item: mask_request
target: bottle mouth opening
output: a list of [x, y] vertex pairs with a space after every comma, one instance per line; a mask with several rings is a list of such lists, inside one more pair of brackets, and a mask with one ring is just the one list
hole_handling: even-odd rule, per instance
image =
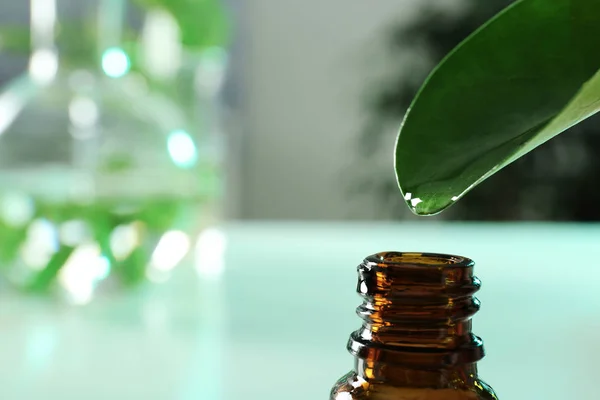
[[404, 252], [382, 252], [373, 255], [367, 258], [367, 261], [374, 262], [378, 264], [384, 264], [392, 266], [397, 265], [408, 265], [428, 267], [471, 267], [474, 265], [473, 261], [465, 257], [453, 255], [430, 253]]

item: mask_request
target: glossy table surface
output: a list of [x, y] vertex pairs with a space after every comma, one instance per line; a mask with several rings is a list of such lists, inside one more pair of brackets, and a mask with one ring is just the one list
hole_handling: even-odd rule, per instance
[[0, 297], [0, 400], [109, 399], [178, 400], [290, 400], [327, 399], [332, 383], [352, 367], [352, 357], [344, 351], [348, 334], [361, 323], [353, 311], [360, 301], [355, 292], [356, 266], [367, 254], [388, 250], [441, 252], [467, 256], [478, 262], [475, 271], [484, 284], [478, 296], [484, 305], [474, 321], [475, 331], [486, 342], [487, 356], [480, 364], [480, 375], [495, 388], [502, 400], [599, 399], [597, 372], [600, 348], [600, 225], [509, 224], [497, 225], [469, 224], [362, 224], [250, 223], [229, 225], [204, 237], [202, 256], [178, 268], [169, 282], [126, 293], [101, 295], [86, 306], [71, 306], [63, 303], [14, 295], [6, 291]]

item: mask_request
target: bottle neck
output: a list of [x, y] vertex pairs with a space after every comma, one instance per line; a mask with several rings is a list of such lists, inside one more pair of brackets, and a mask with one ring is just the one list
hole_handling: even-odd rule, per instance
[[364, 300], [356, 312], [364, 321], [362, 327], [351, 335], [347, 348], [356, 358], [355, 366], [357, 375], [369, 382], [380, 382], [409, 387], [448, 388], [467, 388], [475, 382], [477, 377], [476, 363], [484, 356], [482, 341], [471, 333], [471, 317], [479, 308], [479, 301], [472, 296], [480, 288], [480, 282], [473, 274], [473, 261], [460, 257], [429, 254], [407, 253], [381, 253], [367, 258], [358, 268], [359, 278], [357, 290]]
[[31, 36], [32, 56], [30, 62], [30, 72], [44, 72], [48, 75], [60, 65], [67, 65], [73, 67], [91, 69], [100, 69], [103, 56], [108, 49], [121, 45], [125, 8], [125, 0], [31, 0]]

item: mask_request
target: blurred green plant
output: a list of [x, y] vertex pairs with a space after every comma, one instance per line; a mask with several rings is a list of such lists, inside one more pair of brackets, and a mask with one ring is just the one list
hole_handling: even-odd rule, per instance
[[[181, 228], [188, 221], [193, 220], [195, 209], [204, 199], [185, 199], [174, 197], [154, 197], [135, 199], [123, 199], [112, 201], [99, 201], [91, 204], [45, 202], [40, 200], [35, 201], [35, 214], [31, 223], [16, 227], [0, 218], [0, 231], [4, 237], [0, 246], [0, 269], [21, 265], [20, 253], [27, 239], [29, 230], [33, 221], [48, 221], [58, 227], [70, 221], [81, 221], [91, 234], [93, 242], [99, 246], [102, 255], [106, 258], [118, 281], [125, 286], [135, 285], [145, 281], [149, 259], [161, 236], [171, 229]], [[78, 245], [61, 243], [45, 266], [36, 273], [31, 273], [26, 282], [16, 284], [20, 289], [40, 293], [44, 293], [52, 289], [58, 275], [71, 255]], [[138, 241], [126, 257], [118, 257], [111, 246], [111, 236], [118, 227], [137, 223], [140, 237]]]
[[[182, 230], [193, 235], [209, 207], [221, 184], [216, 165], [192, 170], [202, 185], [202, 194], [187, 196], [178, 193], [162, 196], [142, 194], [131, 197], [103, 197], [87, 203], [52, 201], [42, 196], [32, 198], [36, 215], [24, 225], [17, 225], [0, 217], [0, 275], [12, 276], [13, 271], [29, 270], [26, 281], [21, 281], [22, 275], [12, 283], [27, 291], [44, 293], [55, 287], [57, 277], [79, 244], [61, 242], [44, 265], [32, 272], [26, 266], [22, 256], [24, 246], [35, 222], [44, 221], [57, 228], [74, 221], [82, 223], [92, 238], [85, 238], [98, 247], [107, 261], [111, 274], [124, 286], [131, 286], [146, 281], [150, 259], [162, 235], [172, 230]], [[219, 0], [134, 0], [143, 10], [161, 9], [171, 14], [180, 27], [184, 56], [192, 60], [182, 73], [191, 75], [165, 82], [146, 76], [146, 82], [151, 89], [160, 91], [160, 96], [144, 95], [146, 101], [154, 100], [152, 104], [183, 125], [177, 127], [194, 133], [192, 117], [199, 121], [205, 116], [194, 107], [193, 75], [198, 57], [214, 54], [213, 58], [224, 57], [222, 48], [226, 42], [229, 28], [224, 8]], [[61, 67], [91, 67], [99, 61], [98, 40], [99, 29], [97, 17], [64, 20], [60, 18], [56, 30], [56, 43], [61, 55]], [[0, 51], [27, 55], [31, 51], [30, 28], [22, 25], [2, 25], [0, 29]], [[132, 71], [144, 74], [141, 67], [139, 32], [129, 27], [124, 27], [119, 44], [129, 57]], [[111, 246], [111, 238], [119, 227], [135, 225], [138, 237], [135, 247], [126, 257], [119, 257]], [[128, 151], [112, 154], [97, 170], [105, 176], [116, 175], [137, 168]], [[175, 108], [189, 114], [187, 118], [173, 118]], [[110, 104], [103, 98], [104, 105]]]
[[[190, 51], [199, 51], [207, 48], [224, 46], [227, 42], [230, 28], [225, 10], [220, 0], [133, 0], [143, 9], [159, 8], [171, 14], [178, 24], [181, 31], [182, 45]], [[61, 23], [58, 35], [63, 35], [59, 40], [63, 43], [68, 43], [69, 49], [76, 50], [78, 54], [87, 54], [90, 50], [95, 49], [96, 40], [95, 35], [97, 31], [94, 21], [70, 21]], [[31, 44], [29, 27], [21, 25], [2, 25], [0, 29], [0, 51], [11, 53], [26, 54], [30, 51]], [[124, 39], [130, 50], [136, 45], [136, 33], [126, 29]], [[134, 56], [136, 52], [132, 50], [129, 56]]]
[[448, 207], [482, 181], [536, 147], [600, 110], [600, 53], [596, 52], [600, 28], [596, 18], [600, 13], [600, 3], [583, 0], [520, 0], [507, 8], [470, 36], [450, 53], [429, 76], [415, 98], [405, 118], [398, 137], [396, 153], [396, 173], [402, 191], [411, 209], [419, 214], [434, 214]]
[[0, 51], [10, 53], [16, 53], [20, 54], [29, 52], [31, 39], [30, 38], [30, 32], [29, 28], [19, 25], [2, 25], [0, 28]]
[[170, 13], [178, 23], [182, 34], [182, 43], [186, 48], [197, 50], [217, 46], [223, 46], [228, 40], [229, 27], [227, 18], [221, 1], [217, 0], [135, 0], [137, 3], [146, 8], [158, 7]]

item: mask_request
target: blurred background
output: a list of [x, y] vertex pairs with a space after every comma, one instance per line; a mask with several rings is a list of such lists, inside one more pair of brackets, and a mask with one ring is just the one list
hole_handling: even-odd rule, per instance
[[[487, 340], [490, 359], [483, 362], [484, 376], [504, 398], [593, 398], [594, 378], [588, 368], [600, 354], [598, 346], [587, 346], [600, 324], [599, 274], [594, 261], [600, 230], [593, 222], [600, 219], [599, 118], [590, 118], [487, 180], [449, 210], [436, 217], [418, 218], [411, 214], [397, 188], [392, 159], [395, 136], [407, 106], [430, 70], [455, 46], [511, 0], [380, 0], [375, 4], [363, 1], [221, 0], [0, 0], [0, 342], [0, 375], [9, 383], [0, 386], [1, 399], [277, 399], [325, 398], [332, 383], [353, 365], [344, 348], [348, 335], [361, 322], [352, 314], [360, 299], [355, 295], [355, 267], [366, 255], [385, 250], [448, 252], [475, 258], [484, 283], [484, 311], [477, 321], [477, 333]], [[564, 263], [580, 267], [577, 274], [564, 274]], [[565, 347], [574, 334], [590, 338]]]
[[[184, 36], [171, 32], [169, 25], [141, 6], [161, 6], [161, 1], [141, 0], [130, 6], [121, 24], [127, 28], [112, 41], [123, 45], [138, 72], [163, 76], [170, 74], [160, 69], [185, 69], [198, 62], [188, 55], [217, 45], [228, 58], [227, 79], [218, 96], [218, 111], [214, 112], [226, 161], [227, 191], [225, 216], [235, 219], [392, 220], [412, 218], [399, 196], [390, 159], [399, 123], [412, 97], [433, 66], [451, 49], [482, 23], [512, 1], [508, 0], [485, 1], [453, 0], [419, 2], [407, 0], [384, 1], [373, 7], [356, 2], [345, 5], [342, 13], [336, 3], [325, 5], [278, 3], [258, 1], [250, 6], [235, 0], [224, 1], [215, 22], [214, 10], [172, 7], [174, 21], [188, 24]], [[598, 146], [597, 119], [593, 119], [550, 142], [485, 183], [446, 213], [436, 218], [466, 220], [557, 220], [591, 221], [600, 218], [594, 205], [599, 198], [594, 179], [599, 167], [592, 154]], [[18, 77], [29, 64], [29, 2], [4, 2], [1, 16], [3, 26], [0, 78], [5, 84]], [[186, 66], [164, 54], [170, 40], [183, 40]], [[64, 16], [72, 19], [85, 14], [81, 1]], [[178, 14], [195, 12], [205, 16], [183, 22]], [[80, 38], [72, 35], [66, 39], [75, 47]], [[88, 25], [88, 40], [94, 45], [93, 29]], [[141, 48], [155, 48], [154, 52], [145, 52]], [[160, 44], [150, 43], [160, 36]]]

